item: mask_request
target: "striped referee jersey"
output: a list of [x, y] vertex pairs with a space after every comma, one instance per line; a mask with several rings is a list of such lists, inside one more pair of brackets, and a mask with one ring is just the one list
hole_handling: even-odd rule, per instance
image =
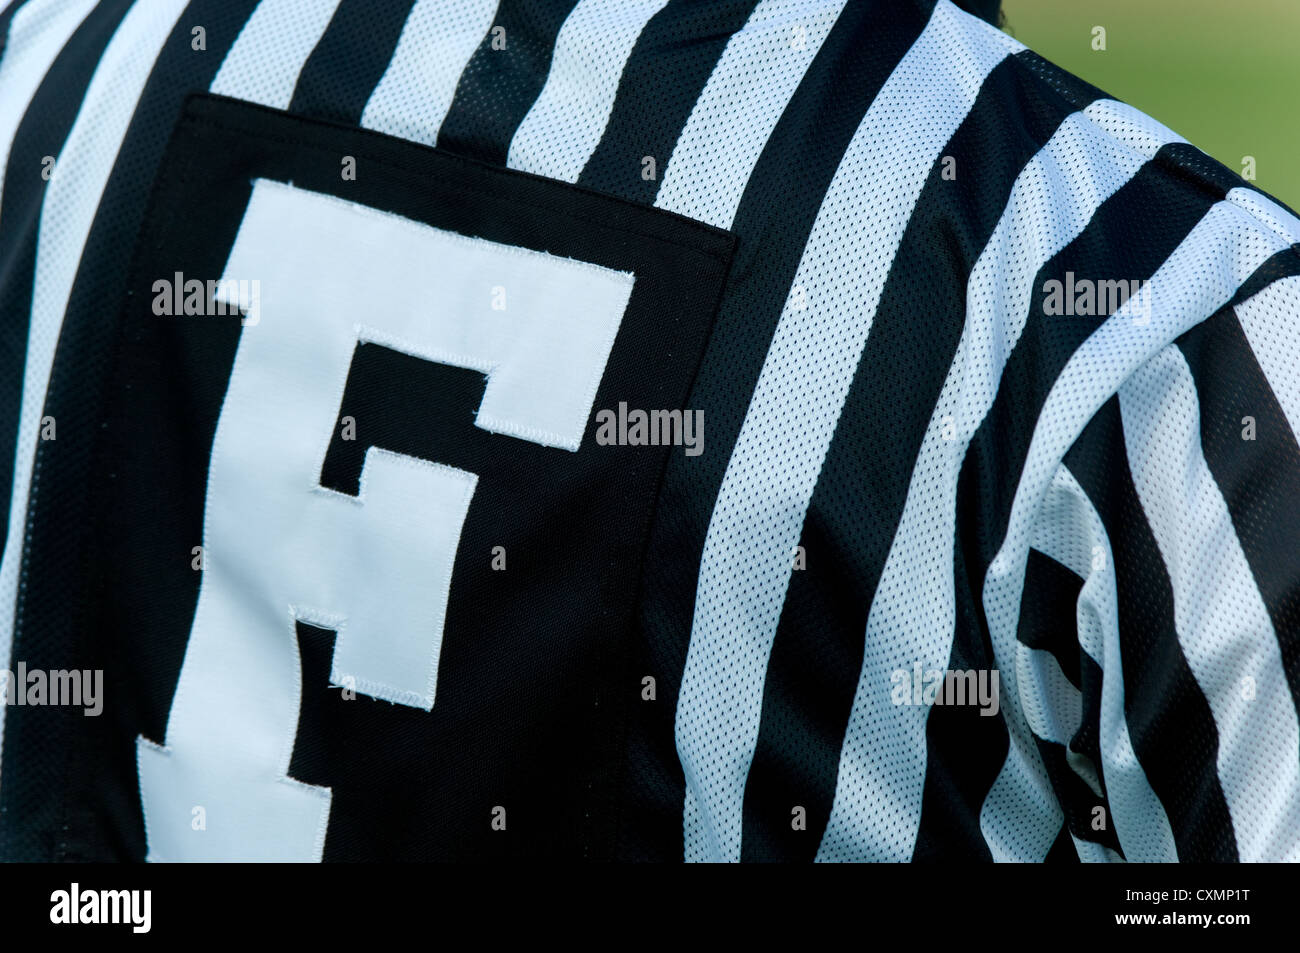
[[1154, 120], [1053, 66], [995, 27], [996, 3], [884, 0], [13, 0], [0, 13], [0, 680], [0, 857], [10, 860], [1265, 861], [1300, 860], [1300, 218]]

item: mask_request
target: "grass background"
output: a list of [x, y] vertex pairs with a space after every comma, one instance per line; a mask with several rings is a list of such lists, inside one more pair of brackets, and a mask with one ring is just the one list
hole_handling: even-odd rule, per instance
[[[1003, 0], [1007, 31], [1038, 54], [1154, 117], [1241, 175], [1243, 156], [1256, 157], [1256, 185], [1296, 209], [1300, 209], [1300, 0]], [[1098, 25], [1106, 27], [1106, 51], [1092, 50], [1092, 28]]]

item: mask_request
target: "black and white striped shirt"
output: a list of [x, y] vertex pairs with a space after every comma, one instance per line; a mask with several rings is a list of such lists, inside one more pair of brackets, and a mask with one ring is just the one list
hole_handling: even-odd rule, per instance
[[[104, 670], [105, 714], [13, 703], [1, 709], [0, 854], [9, 859], [162, 859], [137, 774], [137, 740], [175, 748], [167, 722], [179, 682], [200, 584], [183, 531], [203, 520], [208, 454], [235, 347], [137, 319], [135, 274], [166, 232], [149, 198], [185, 186], [165, 153], [189, 95], [202, 92], [263, 107], [257, 114], [328, 148], [334, 136], [418, 161], [432, 147], [509, 186], [628, 213], [635, 225], [734, 241], [698, 346], [676, 335], [683, 298], [667, 297], [627, 361], [676, 366], [706, 426], [702, 454], [664, 451], [643, 475], [592, 486], [634, 515], [598, 559], [529, 559], [538, 538], [586, 533], [583, 487], [520, 512], [503, 589], [470, 578], [471, 507], [452, 576], [436, 703], [428, 711], [339, 698], [311, 641], [337, 625], [299, 613], [292, 667], [268, 682], [299, 703], [297, 736], [246, 740], [285, 747], [279, 777], [334, 794], [314, 858], [529, 856], [688, 860], [1300, 860], [1300, 219], [1158, 123], [1058, 69], [950, 0], [18, 0], [0, 18], [0, 498], [12, 499], [0, 521], [0, 646], [11, 670]], [[405, 382], [386, 398], [349, 383], [344, 401], [427, 417], [461, 379], [407, 377], [396, 348], [379, 376]], [[380, 163], [357, 151], [356, 181], [387, 203]], [[244, 591], [256, 611], [285, 613], [250, 577]], [[235, 233], [196, 216], [190, 231], [221, 233], [228, 252]], [[566, 456], [537, 492], [565, 491]], [[211, 145], [241, 163], [237, 134]], [[574, 460], [601, 454], [588, 429]], [[223, 705], [257, 705], [230, 684]]]

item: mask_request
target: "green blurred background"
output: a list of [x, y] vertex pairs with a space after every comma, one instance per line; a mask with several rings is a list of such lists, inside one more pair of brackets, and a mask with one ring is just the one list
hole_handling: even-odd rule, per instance
[[[1300, 207], [1300, 0], [1003, 0], [1006, 30], [1037, 53], [1164, 123], [1240, 175], [1244, 156], [1256, 157], [1256, 185], [1296, 209]], [[1092, 29], [1099, 25], [1106, 28], [1106, 51], [1092, 50]]]

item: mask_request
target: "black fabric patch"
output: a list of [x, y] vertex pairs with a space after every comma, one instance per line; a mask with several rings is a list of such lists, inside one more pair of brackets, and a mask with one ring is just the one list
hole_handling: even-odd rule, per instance
[[[639, 677], [630, 662], [642, 562], [665, 466], [680, 447], [596, 445], [594, 413], [605, 408], [683, 409], [710, 329], [735, 242], [731, 234], [672, 214], [533, 175], [497, 168], [388, 136], [214, 96], [189, 97], [163, 160], [131, 269], [94, 471], [98, 475], [86, 545], [91, 639], [81, 666], [106, 670], [104, 715], [75, 719], [73, 744], [98, 758], [76, 758], [48, 795], [90, 800], [94, 822], [65, 836], [83, 859], [142, 859], [146, 850], [134, 759], [137, 734], [162, 743], [201, 583], [190, 553], [202, 538], [209, 453], [241, 332], [239, 317], [162, 317], [152, 314], [153, 281], [179, 273], [203, 280], [220, 278], [256, 177], [340, 197], [448, 230], [635, 273], [635, 284], [577, 453], [477, 429], [471, 420], [484, 392], [482, 374], [419, 360], [374, 344], [356, 347], [340, 414], [357, 417], [357, 442], [335, 442], [321, 459], [323, 484], [355, 493], [363, 451], [373, 444], [475, 472], [479, 479], [457, 550], [438, 675], [438, 698], [431, 713], [360, 696], [349, 702], [327, 684], [333, 633], [299, 624], [305, 685], [290, 776], [333, 789], [325, 860], [603, 859], [612, 856], [627, 705], [638, 703]], [[507, 807], [507, 831], [491, 830], [492, 809]], [[492, 547], [506, 547], [507, 570], [491, 569]], [[355, 181], [339, 175], [345, 154], [356, 159]], [[6, 785], [25, 782], [6, 766]]]

